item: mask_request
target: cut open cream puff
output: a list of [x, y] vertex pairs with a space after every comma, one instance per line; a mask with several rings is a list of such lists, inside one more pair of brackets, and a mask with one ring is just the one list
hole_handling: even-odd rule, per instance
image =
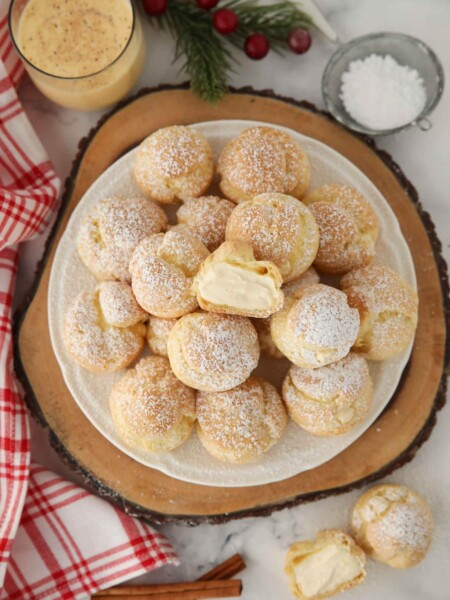
[[284, 296], [281, 290], [282, 280], [281, 274], [275, 264], [269, 261], [256, 261], [251, 246], [244, 242], [233, 241], [224, 243], [204, 261], [194, 280], [193, 288], [197, 295], [197, 299], [200, 307], [207, 311], [221, 313], [263, 318], [273, 314], [281, 308]]

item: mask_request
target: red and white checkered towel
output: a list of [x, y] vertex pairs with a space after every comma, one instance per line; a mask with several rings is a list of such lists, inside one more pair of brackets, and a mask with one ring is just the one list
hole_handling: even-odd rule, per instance
[[23, 73], [23, 67], [14, 51], [8, 34], [6, 14], [9, 2], [0, 0], [0, 586], [2, 599], [58, 599], [85, 598], [93, 592], [168, 563], [176, 563], [177, 559], [166, 540], [149, 527], [126, 515], [115, 507], [36, 465], [30, 466], [30, 436], [27, 413], [13, 371], [11, 320], [11, 309], [18, 254], [18, 242], [40, 235], [45, 229], [58, 196], [60, 183], [18, 100], [14, 87]]

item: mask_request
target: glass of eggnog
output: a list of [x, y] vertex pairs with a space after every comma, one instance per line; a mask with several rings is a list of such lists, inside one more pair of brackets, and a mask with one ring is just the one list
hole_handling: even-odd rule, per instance
[[128, 94], [135, 84], [142, 70], [145, 54], [145, 46], [141, 23], [131, 0], [12, 0], [9, 13], [9, 24], [12, 40], [30, 76], [40, 91], [50, 99], [65, 107], [83, 110], [96, 110], [112, 105]]

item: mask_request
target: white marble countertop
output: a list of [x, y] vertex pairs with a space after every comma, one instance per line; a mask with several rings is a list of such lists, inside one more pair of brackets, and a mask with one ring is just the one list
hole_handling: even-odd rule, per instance
[[[172, 581], [194, 578], [238, 550], [245, 556], [248, 567], [242, 575], [244, 587], [242, 600], [287, 600], [291, 598], [283, 571], [284, 554], [292, 541], [311, 536], [324, 527], [346, 527], [349, 510], [361, 492], [355, 492], [275, 513], [270, 517], [238, 520], [222, 526], [200, 526], [195, 528], [173, 525], [162, 527], [179, 553], [182, 563], [179, 568], [166, 568], [142, 578], [146, 581]], [[344, 597], [353, 600], [446, 600], [450, 597], [450, 415], [450, 404], [441, 411], [431, 438], [420, 450], [413, 461], [390, 476], [387, 480], [407, 484], [423, 493], [430, 502], [436, 522], [435, 537], [428, 556], [420, 566], [400, 572], [369, 560], [367, 580], [364, 585], [346, 593]], [[386, 30], [407, 33], [421, 38], [433, 48], [442, 60], [446, 74], [450, 76], [450, 1], [444, 0], [319, 0], [318, 3], [343, 41], [371, 32]], [[425, 209], [431, 213], [444, 248], [444, 256], [450, 260], [450, 145], [450, 90], [448, 86], [432, 118], [434, 127], [427, 134], [415, 129], [378, 141], [379, 146], [388, 150], [417, 188]], [[281, 58], [273, 54], [258, 63], [243, 59], [241, 67], [233, 79], [234, 86], [251, 85], [256, 88], [271, 88], [278, 93], [311, 101], [322, 108], [319, 79], [334, 46], [316, 34], [310, 53], [299, 57], [293, 55]], [[27, 80], [20, 93], [24, 105], [60, 176], [67, 177], [79, 140], [97, 121], [101, 113], [80, 113], [59, 108], [45, 99]], [[179, 66], [172, 64], [173, 43], [166, 35], [148, 27], [148, 61], [138, 87], [180, 82], [186, 78], [178, 74]], [[32, 281], [36, 259], [41, 254], [42, 240], [23, 244], [16, 296], [19, 301]], [[74, 479], [49, 446], [44, 432], [33, 422], [33, 458], [67, 477]]]

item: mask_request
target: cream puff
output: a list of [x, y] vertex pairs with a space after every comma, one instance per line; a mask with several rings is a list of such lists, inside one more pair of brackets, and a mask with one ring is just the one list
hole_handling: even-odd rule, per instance
[[[271, 331], [271, 316], [266, 318], [255, 318], [252, 321], [258, 334], [261, 352], [267, 356], [273, 358], [283, 358], [283, 355], [272, 340]], [[314, 268], [311, 267], [296, 279], [282, 286], [281, 288], [285, 298], [295, 298], [302, 289], [312, 284], [319, 283], [320, 279]]]
[[164, 319], [150, 315], [147, 325], [147, 335], [146, 337], [149, 348], [155, 354], [167, 357], [168, 356], [167, 349], [167, 342], [169, 334], [171, 330], [177, 321], [177, 319]]
[[218, 392], [199, 392], [197, 398], [198, 435], [203, 446], [214, 457], [222, 461], [234, 463], [245, 463], [259, 460], [266, 451], [278, 441], [287, 425], [287, 415], [282, 401], [275, 387], [261, 378], [251, 377], [235, 388], [226, 391]]
[[385, 360], [403, 351], [413, 340], [418, 320], [418, 297], [416, 291], [393, 270], [383, 265], [374, 265], [353, 271], [344, 276], [341, 281], [341, 288], [347, 296], [349, 306], [358, 310], [360, 317], [360, 328], [353, 349], [370, 360]]
[[282, 390], [282, 396], [288, 410], [289, 414], [296, 424], [310, 433], [319, 436], [330, 436], [342, 434], [362, 422], [367, 415], [370, 407], [373, 395], [373, 387], [367, 363], [364, 358], [350, 352], [346, 357], [329, 365], [314, 369], [300, 367], [292, 365], [283, 383]]
[[285, 564], [285, 571], [289, 579], [289, 585], [294, 596], [302, 600], [322, 600], [363, 583], [366, 576], [365, 566], [366, 558], [364, 552], [349, 535], [337, 529], [321, 530], [315, 540], [302, 541], [292, 544], [287, 554]]
[[350, 186], [337, 184], [327, 184], [309, 193], [303, 200], [313, 214], [319, 228], [320, 236], [319, 248], [314, 263], [317, 269], [322, 272], [332, 274], [342, 274], [354, 269], [369, 265], [375, 257], [375, 247], [379, 232], [379, 224], [375, 210], [365, 197], [358, 191]]
[[140, 242], [151, 235], [165, 230], [167, 226], [167, 217], [160, 207], [150, 200], [142, 198], [124, 198], [114, 197], [103, 200], [92, 209], [82, 223], [77, 239], [77, 247], [80, 257], [89, 270], [100, 280], [116, 280], [130, 281], [130, 274], [128, 268], [132, 253]]
[[108, 323], [99, 300], [100, 291], [98, 289], [93, 292], [81, 292], [74, 300], [65, 313], [62, 331], [63, 340], [66, 348], [71, 357], [79, 364], [90, 371], [99, 373], [115, 371], [123, 368], [130, 364], [140, 353], [143, 347], [146, 328], [142, 322], [138, 322], [132, 326], [118, 327]]
[[269, 261], [255, 261], [253, 250], [246, 242], [225, 242], [203, 262], [194, 280], [193, 289], [197, 294], [197, 300], [201, 308], [208, 311], [221, 313], [255, 317], [266, 317], [279, 310], [283, 303], [283, 294], [281, 290], [282, 280], [281, 274], [275, 264]]
[[302, 290], [310, 285], [320, 283], [320, 278], [317, 272], [314, 267], [309, 267], [307, 270], [295, 279], [283, 285], [282, 288], [285, 298], [297, 298], [298, 294], [300, 294]]
[[140, 307], [135, 298], [130, 285], [128, 283], [117, 281], [105, 281], [99, 284], [98, 289], [99, 293], [98, 298], [101, 310], [105, 318], [108, 323], [117, 327], [128, 327], [147, 320], [149, 315]]
[[231, 201], [215, 196], [203, 196], [199, 198], [192, 198], [185, 201], [180, 207], [177, 212], [177, 223], [187, 226], [196, 237], [212, 252], [218, 248], [225, 240], [225, 232], [228, 219], [235, 206]]
[[149, 237], [139, 244], [132, 256], [129, 267], [132, 278], [132, 288], [136, 298], [141, 307], [154, 316], [165, 318], [176, 318], [196, 309], [198, 305], [195, 296], [191, 290], [193, 278], [201, 264], [209, 254], [207, 248], [195, 237], [182, 230], [171, 230], [163, 234], [156, 234]]
[[282, 274], [284, 283], [295, 279], [310, 267], [316, 256], [319, 244], [319, 231], [313, 215], [307, 207], [293, 197], [277, 193], [266, 193], [255, 197], [251, 200], [243, 202], [234, 209], [227, 223], [226, 236], [226, 241], [244, 241], [251, 245], [258, 260], [268, 260], [276, 264]]
[[297, 298], [287, 298], [282, 309], [271, 318], [271, 332], [273, 340], [282, 353], [297, 366], [308, 368], [318, 368], [339, 360], [347, 355], [355, 341], [359, 330], [359, 315], [356, 309], [350, 307], [345, 294], [337, 289], [321, 284], [314, 284], [305, 288], [298, 293]]
[[306, 153], [292, 138], [288, 133], [266, 126], [258, 126], [246, 130], [227, 144], [220, 155], [217, 170], [221, 178], [220, 187], [225, 197], [237, 203], [247, 200], [251, 200], [254, 196], [268, 192], [277, 192], [289, 194], [299, 199], [303, 197], [309, 185], [311, 174], [309, 159]]
[[135, 180], [139, 188], [154, 199], [162, 203], [168, 203], [200, 196], [206, 192], [213, 179], [213, 159], [211, 149], [205, 137], [194, 129], [183, 126], [171, 126], [158, 130], [144, 140], [137, 149], [133, 171]]
[[168, 355], [172, 369], [177, 377], [185, 384], [198, 390], [212, 392], [228, 390], [244, 382], [257, 365], [260, 353], [257, 334], [250, 320], [245, 317], [196, 312], [186, 315], [178, 320], [170, 332], [167, 344]]
[[177, 379], [171, 370], [167, 358], [156, 356], [140, 359], [134, 369], [129, 369], [124, 376], [113, 387], [110, 397], [110, 410], [118, 434], [130, 447], [151, 452], [167, 452], [179, 446], [190, 436], [196, 419], [195, 392]]
[[431, 511], [426, 501], [418, 493], [403, 485], [381, 484], [373, 487], [361, 496], [354, 507], [351, 518], [352, 533], [357, 541], [369, 556], [392, 567], [401, 569], [415, 566], [424, 559], [432, 540], [433, 528], [433, 519]]

